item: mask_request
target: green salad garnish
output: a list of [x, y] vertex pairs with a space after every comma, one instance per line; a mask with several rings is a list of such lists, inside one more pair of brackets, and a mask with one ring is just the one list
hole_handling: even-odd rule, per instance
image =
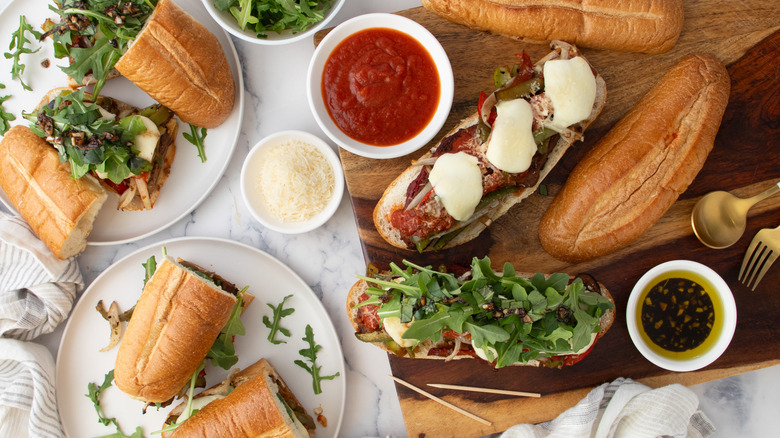
[[241, 29], [255, 32], [258, 38], [268, 38], [268, 32], [282, 33], [285, 29], [297, 33], [306, 30], [309, 26], [323, 20], [326, 12], [331, 8], [334, 0], [214, 0], [214, 6], [221, 11], [229, 11], [236, 20]]

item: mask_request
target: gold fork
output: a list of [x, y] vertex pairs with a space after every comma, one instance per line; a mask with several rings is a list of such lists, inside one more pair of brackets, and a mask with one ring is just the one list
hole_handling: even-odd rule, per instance
[[758, 284], [780, 254], [780, 226], [773, 229], [765, 228], [760, 230], [755, 236], [747, 250], [739, 273], [739, 281], [754, 290]]

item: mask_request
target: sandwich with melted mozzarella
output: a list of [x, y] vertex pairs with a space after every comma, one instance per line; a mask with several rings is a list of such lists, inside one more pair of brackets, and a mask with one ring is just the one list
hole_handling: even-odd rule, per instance
[[495, 75], [497, 89], [488, 96], [481, 95], [476, 113], [462, 121], [428, 152], [414, 162], [389, 185], [375, 207], [373, 214], [374, 223], [380, 235], [393, 246], [422, 252], [449, 248], [473, 240], [493, 221], [507, 212], [510, 208], [535, 192], [544, 179], [574, 142], [583, 138], [584, 129], [600, 114], [606, 99], [606, 83], [593, 69], [577, 48], [564, 42], [555, 41], [551, 52], [534, 65], [525, 52], [514, 67], [498, 69]]
[[121, 101], [102, 95], [94, 96], [79, 89], [59, 88], [48, 92], [35, 112], [26, 116], [32, 124], [31, 129], [58, 151], [60, 161], [69, 164], [71, 176], [76, 179], [91, 175], [97, 178], [103, 187], [119, 196], [118, 208], [127, 211], [152, 209], [169, 174], [175, 155], [175, 139], [178, 125], [173, 113], [158, 103], [145, 108], [137, 108]]
[[314, 436], [316, 424], [272, 365], [264, 358], [247, 368], [231, 375], [223, 382], [204, 391], [193, 397], [191, 403], [184, 402], [173, 409], [166, 420], [162, 434], [163, 438], [204, 437], [221, 438], [246, 437], [308, 438]]
[[588, 275], [571, 276], [564, 273], [530, 275], [516, 272], [512, 264], [506, 263], [500, 272], [494, 272], [489, 258], [473, 259], [470, 270], [463, 272], [446, 272], [404, 261], [405, 267], [390, 264], [391, 271], [369, 277], [364, 276], [352, 286], [348, 294], [346, 310], [356, 336], [361, 341], [373, 344], [395, 355], [409, 358], [450, 360], [476, 358], [487, 361], [496, 368], [508, 366], [529, 366], [557, 368], [575, 364], [587, 356], [615, 320], [614, 302], [607, 288]]

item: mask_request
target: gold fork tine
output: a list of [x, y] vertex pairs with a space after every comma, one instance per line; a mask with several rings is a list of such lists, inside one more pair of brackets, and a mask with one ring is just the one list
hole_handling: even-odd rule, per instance
[[766, 273], [777, 259], [780, 254], [780, 226], [774, 229], [765, 228], [760, 230], [751, 242], [747, 250], [739, 273], [738, 280], [747, 286], [754, 290]]
[[778, 252], [775, 250], [769, 249], [757, 275], [752, 287], [752, 290], [754, 290], [763, 277], [778, 257]]
[[738, 280], [743, 283], [747, 283], [746, 280], [754, 267], [754, 259], [757, 253], [757, 250], [761, 242], [757, 235], [751, 242], [745, 254], [739, 273]]

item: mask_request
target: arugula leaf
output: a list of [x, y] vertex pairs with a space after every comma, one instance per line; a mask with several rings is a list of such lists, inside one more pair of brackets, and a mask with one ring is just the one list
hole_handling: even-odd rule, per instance
[[[0, 135], [4, 135], [11, 127], [9, 122], [15, 120], [16, 116], [11, 113], [6, 112], [2, 105], [3, 103], [11, 97], [11, 95], [7, 95], [3, 96], [0, 96]], [[5, 85], [0, 83], [0, 89], [4, 89]]]
[[11, 73], [13, 79], [18, 79], [25, 90], [31, 91], [33, 89], [23, 81], [22, 75], [26, 66], [19, 61], [22, 54], [31, 54], [39, 51], [40, 47], [34, 50], [25, 47], [25, 44], [29, 44], [30, 40], [25, 36], [25, 32], [29, 32], [37, 39], [41, 37], [42, 33], [35, 31], [30, 24], [27, 23], [24, 15], [21, 15], [19, 21], [19, 27], [16, 31], [12, 33], [12, 39], [8, 49], [12, 52], [5, 52], [3, 56], [7, 59], [13, 59], [13, 63]]
[[225, 326], [223, 328], [215, 341], [206, 357], [211, 360], [212, 365], [228, 370], [239, 361], [235, 353], [234, 338], [237, 335], [245, 336], [245, 327], [240, 317], [244, 307], [243, 294], [248, 288], [248, 285], [237, 294], [238, 299]]
[[145, 270], [144, 283], [144, 287], [148, 281], [153, 275], [156, 270], [156, 258], [152, 255], [145, 263], [141, 263]]
[[118, 427], [118, 425], [115, 418], [107, 418], [103, 416], [100, 406], [100, 401], [99, 399], [101, 392], [110, 387], [114, 379], [114, 371], [113, 369], [104, 376], [104, 380], [101, 385], [97, 385], [91, 381], [88, 385], [88, 394], [85, 394], [92, 402], [97, 413], [100, 423], [106, 426], [113, 424]]
[[316, 357], [318, 352], [322, 347], [315, 342], [312, 327], [307, 323], [303, 340], [308, 343], [309, 348], [299, 350], [299, 354], [308, 360], [310, 365], [301, 360], [295, 360], [294, 363], [309, 372], [312, 376], [314, 393], [318, 394], [322, 393], [321, 384], [321, 380], [332, 380], [339, 376], [340, 372], [330, 375], [320, 375], [321, 366], [316, 365]]
[[207, 128], [200, 128], [200, 132], [198, 131], [199, 127], [189, 124], [190, 129], [190, 133], [182, 133], [185, 139], [197, 147], [198, 155], [201, 160], [204, 164], [206, 161], [206, 156], [205, 152], [204, 141], [207, 135]]
[[144, 438], [143, 431], [141, 427], [137, 426], [133, 434], [128, 436], [121, 432], [117, 426], [117, 432], [112, 434], [105, 435], [95, 438]]
[[286, 300], [293, 296], [292, 294], [284, 297], [282, 301], [276, 307], [269, 303], [266, 304], [273, 310], [273, 322], [267, 316], [263, 316], [262, 320], [266, 327], [272, 329], [267, 338], [271, 343], [276, 344], [286, 343], [286, 341], [280, 341], [275, 339], [276, 332], [278, 331], [287, 337], [291, 337], [289, 330], [280, 326], [281, 319], [294, 313], [295, 309], [291, 308], [285, 310], [283, 307]]

